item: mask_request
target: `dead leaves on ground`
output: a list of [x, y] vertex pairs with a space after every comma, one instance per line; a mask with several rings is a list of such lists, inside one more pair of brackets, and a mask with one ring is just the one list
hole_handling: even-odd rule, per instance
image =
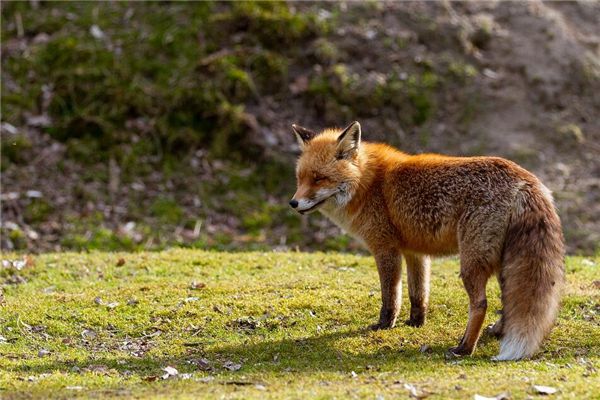
[[[184, 380], [193, 378], [193, 373], [180, 373], [174, 366], [167, 366], [160, 369], [163, 373], [160, 375], [151, 375], [141, 378], [145, 381], [150, 382], [154, 382], [160, 379], [165, 380], [178, 378]], [[214, 365], [208, 360], [204, 358], [187, 360], [187, 364], [188, 364], [193, 366], [204, 372], [209, 371], [214, 371], [215, 369]], [[238, 371], [242, 368], [243, 364], [234, 362], [230, 360], [228, 360], [222, 363], [222, 368], [233, 372]], [[214, 376], [210, 376], [200, 377], [193, 380], [207, 383], [214, 380]], [[256, 384], [258, 390], [266, 390], [265, 386], [261, 384]], [[223, 384], [232, 384], [232, 382], [223, 382]], [[249, 382], [244, 384], [251, 385], [255, 383]]]
[[538, 394], [545, 395], [551, 395], [557, 392], [557, 389], [553, 387], [547, 386], [537, 385], [533, 385], [533, 387], [534, 391]]
[[[18, 259], [3, 259], [0, 264], [0, 278], [4, 278], [4, 282], [0, 282], [11, 285], [19, 285], [27, 282], [22, 273], [25, 269], [31, 269], [34, 265], [34, 259], [30, 256], [26, 255]], [[0, 305], [5, 302], [2, 289], [0, 286]]]
[[[533, 385], [532, 390], [535, 394], [545, 396], [552, 395], [558, 392], [558, 389], [550, 386], [537, 385]], [[478, 394], [474, 394], [474, 400], [508, 400], [512, 398], [509, 393], [504, 392], [497, 395], [491, 397]]]
[[192, 290], [200, 290], [206, 288], [206, 284], [202, 282], [200, 282], [193, 280], [195, 281], [192, 281], [189, 288]]

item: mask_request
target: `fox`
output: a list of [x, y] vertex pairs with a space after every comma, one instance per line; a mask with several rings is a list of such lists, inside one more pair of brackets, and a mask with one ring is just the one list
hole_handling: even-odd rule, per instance
[[320, 212], [364, 245], [374, 257], [380, 281], [381, 305], [378, 322], [370, 327], [375, 330], [394, 328], [399, 314], [402, 296], [402, 259], [405, 259], [410, 303], [409, 326], [420, 327], [425, 323], [430, 291], [431, 257], [459, 254], [460, 277], [469, 299], [467, 326], [458, 345], [449, 349], [446, 354], [452, 357], [470, 356], [476, 347], [487, 310], [486, 284], [495, 274], [501, 290], [502, 311], [499, 320], [489, 327], [489, 333], [500, 338], [500, 351], [493, 359], [499, 361], [524, 359], [533, 356], [554, 325], [560, 305], [560, 297], [565, 278], [563, 232], [551, 192], [535, 175], [507, 159], [486, 156], [458, 157], [435, 154], [411, 155], [386, 144], [361, 141], [361, 126], [356, 120], [343, 129], [331, 128], [317, 132], [295, 124], [291, 126], [301, 150], [296, 167], [297, 190], [288, 204], [300, 214]]

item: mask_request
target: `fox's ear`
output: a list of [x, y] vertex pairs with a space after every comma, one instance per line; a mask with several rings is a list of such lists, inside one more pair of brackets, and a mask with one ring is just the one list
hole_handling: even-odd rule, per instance
[[361, 138], [361, 129], [360, 124], [356, 121], [354, 121], [342, 131], [337, 140], [338, 142], [338, 152], [335, 158], [341, 159], [350, 158], [359, 149]]
[[317, 135], [317, 133], [301, 126], [294, 124], [292, 124], [292, 128], [295, 134], [297, 140], [301, 149], [304, 149], [305, 145], [315, 136]]

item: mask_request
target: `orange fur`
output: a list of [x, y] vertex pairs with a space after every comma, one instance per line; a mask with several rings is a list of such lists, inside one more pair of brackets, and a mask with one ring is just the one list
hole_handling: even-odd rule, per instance
[[424, 322], [428, 300], [429, 271], [427, 255], [460, 254], [462, 278], [470, 300], [469, 321], [464, 337], [452, 353], [457, 355], [470, 354], [476, 345], [487, 306], [485, 286], [489, 277], [496, 273], [501, 283], [505, 313], [499, 325], [507, 338], [501, 347], [500, 359], [517, 359], [531, 355], [552, 326], [558, 306], [559, 291], [563, 278], [563, 243], [561, 227], [548, 190], [534, 175], [510, 161], [495, 157], [452, 157], [434, 154], [408, 155], [386, 144], [360, 142], [360, 124], [354, 123], [344, 130], [329, 129], [317, 134], [303, 128], [294, 127], [303, 151], [297, 165], [298, 189], [291, 203], [302, 213], [319, 210], [367, 246], [376, 259], [382, 290], [382, 305], [379, 322], [374, 328], [389, 328], [394, 326], [400, 308], [401, 290], [401, 255], [407, 257], [411, 310], [409, 324], [418, 326]]

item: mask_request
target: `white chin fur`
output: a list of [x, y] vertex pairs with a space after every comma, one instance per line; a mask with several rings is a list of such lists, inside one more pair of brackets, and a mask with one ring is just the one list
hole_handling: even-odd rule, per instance
[[302, 212], [309, 209], [315, 205], [317, 203], [314, 201], [304, 199], [300, 199], [298, 202], [297, 211]]
[[[314, 200], [300, 199], [298, 204], [297, 211], [303, 213], [310, 213], [317, 210], [321, 206], [320, 202], [326, 203], [330, 203], [330, 200], [335, 200], [335, 204], [339, 207], [346, 206], [350, 201], [352, 197], [348, 191], [346, 185], [343, 185], [334, 189], [321, 189], [317, 192]], [[315, 208], [318, 203], [320, 205]]]

